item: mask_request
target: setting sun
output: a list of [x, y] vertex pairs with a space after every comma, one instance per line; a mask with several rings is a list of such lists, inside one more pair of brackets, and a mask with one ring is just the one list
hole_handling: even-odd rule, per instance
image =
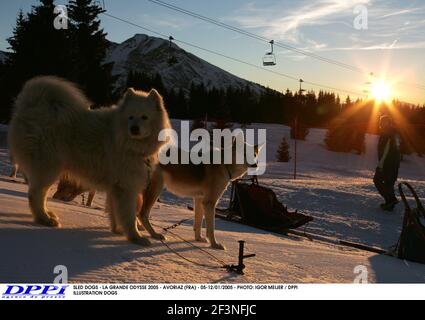
[[377, 102], [389, 101], [391, 97], [391, 90], [389, 85], [383, 80], [380, 80], [373, 83], [372, 82], [371, 92], [374, 98]]

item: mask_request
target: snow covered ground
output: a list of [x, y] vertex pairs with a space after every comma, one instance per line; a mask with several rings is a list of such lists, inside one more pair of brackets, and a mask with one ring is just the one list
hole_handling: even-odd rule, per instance
[[[316, 218], [306, 229], [316, 233], [387, 248], [397, 242], [401, 226], [404, 209], [403, 205], [399, 204], [393, 213], [385, 213], [380, 210], [379, 205], [383, 200], [378, 194], [372, 181], [377, 162], [377, 154], [376, 147], [378, 136], [368, 135], [366, 139], [366, 154], [360, 156], [356, 154], [338, 153], [326, 150], [324, 143], [325, 130], [312, 129], [305, 142], [298, 142], [298, 166], [299, 176], [298, 180], [293, 180], [293, 162], [285, 164], [270, 161], [266, 174], [261, 178], [261, 182], [273, 188], [279, 199], [291, 208], [300, 210]], [[425, 159], [414, 155], [405, 157], [400, 169], [399, 181], [407, 181], [415, 187], [422, 200], [425, 200]], [[289, 130], [279, 126], [268, 129], [268, 159], [272, 160], [275, 155], [281, 136], [285, 134], [289, 137]]]
[[[425, 266], [363, 251], [295, 237], [284, 236], [217, 219], [217, 238], [228, 247], [226, 252], [209, 249], [206, 244], [197, 244], [227, 263], [237, 263], [237, 240], [247, 240], [247, 252], [255, 252], [257, 256], [248, 260], [246, 274], [242, 276], [226, 273], [212, 258], [171, 235], [167, 236], [167, 244], [181, 255], [200, 263], [215, 266], [215, 268], [200, 267], [183, 260], [160, 242], [152, 240], [152, 247], [144, 248], [129, 244], [123, 238], [109, 233], [108, 220], [103, 211], [104, 194], [97, 194], [93, 208], [87, 208], [80, 205], [81, 198], [70, 204], [49, 200], [49, 205], [60, 217], [63, 228], [54, 230], [33, 224], [26, 198], [27, 186], [0, 176], [0, 282], [50, 282], [54, 279], [53, 268], [57, 265], [67, 265], [71, 282], [93, 282], [196, 283], [211, 282], [288, 283], [352, 283], [355, 277], [354, 268], [359, 265], [367, 266], [370, 282], [388, 283], [425, 282]], [[401, 204], [394, 213], [384, 213], [378, 209], [381, 200], [374, 189], [371, 179], [376, 162], [376, 136], [367, 136], [367, 155], [346, 154], [330, 152], [325, 149], [323, 141], [325, 131], [313, 129], [305, 142], [299, 142], [299, 179], [292, 180], [292, 163], [274, 163], [276, 150], [283, 136], [289, 136], [288, 128], [278, 125], [267, 125], [268, 144], [267, 148], [268, 166], [266, 174], [260, 178], [260, 183], [271, 187], [283, 203], [315, 218], [305, 230], [318, 234], [387, 248], [396, 243], [400, 231], [403, 209]], [[165, 192], [161, 197], [162, 202], [155, 205], [152, 215], [153, 223], [159, 226], [168, 226], [183, 219], [190, 219], [172, 231], [190, 241], [193, 235], [191, 224], [193, 215], [185, 206], [190, 203], [190, 199], [180, 199]], [[411, 155], [402, 164], [400, 179], [411, 182], [417, 189], [422, 198], [425, 194], [425, 160]], [[4, 147], [0, 152], [0, 174], [5, 175], [9, 173], [10, 167], [7, 151]], [[220, 205], [225, 207], [227, 193]]]

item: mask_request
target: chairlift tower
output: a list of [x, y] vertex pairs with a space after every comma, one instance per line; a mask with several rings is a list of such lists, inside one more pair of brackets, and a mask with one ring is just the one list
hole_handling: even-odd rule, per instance
[[[295, 114], [294, 125], [294, 180], [298, 179], [297, 178], [297, 142], [299, 131], [299, 106], [297, 106], [296, 115]], [[301, 96], [305, 90], [303, 89], [302, 88], [302, 84], [304, 81], [303, 79], [299, 79], [299, 84], [300, 82], [299, 89], [299, 94], [300, 98]], [[301, 105], [301, 101], [300, 99], [300, 103]]]
[[169, 38], [169, 45], [168, 60], [168, 64], [171, 66], [177, 63], [178, 62], [177, 59], [174, 54], [172, 45], [174, 40], [175, 40], [173, 36], [170, 35]]
[[[294, 122], [294, 176], [294, 180], [298, 179], [297, 178], [297, 144], [299, 121], [299, 108], [297, 108], [295, 117]], [[274, 39], [269, 42], [271, 46], [271, 51], [266, 53], [263, 58], [263, 66], [275, 66], [276, 64], [276, 59], [273, 46], [274, 46]], [[299, 95], [301, 96], [304, 91], [305, 91], [302, 87], [303, 79], [299, 79]]]

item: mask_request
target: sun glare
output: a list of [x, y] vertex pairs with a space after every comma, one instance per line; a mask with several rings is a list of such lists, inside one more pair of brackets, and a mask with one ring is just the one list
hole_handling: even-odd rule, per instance
[[371, 92], [374, 98], [377, 102], [386, 102], [390, 100], [391, 96], [391, 90], [389, 85], [383, 80], [380, 80], [373, 83], [372, 82]]

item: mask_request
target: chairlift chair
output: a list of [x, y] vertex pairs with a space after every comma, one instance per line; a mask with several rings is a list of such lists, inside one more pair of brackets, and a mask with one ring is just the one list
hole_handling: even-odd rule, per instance
[[271, 46], [271, 51], [266, 53], [263, 58], [263, 66], [275, 66], [276, 64], [276, 59], [275, 55], [273, 51], [274, 40], [272, 40], [269, 42]]

